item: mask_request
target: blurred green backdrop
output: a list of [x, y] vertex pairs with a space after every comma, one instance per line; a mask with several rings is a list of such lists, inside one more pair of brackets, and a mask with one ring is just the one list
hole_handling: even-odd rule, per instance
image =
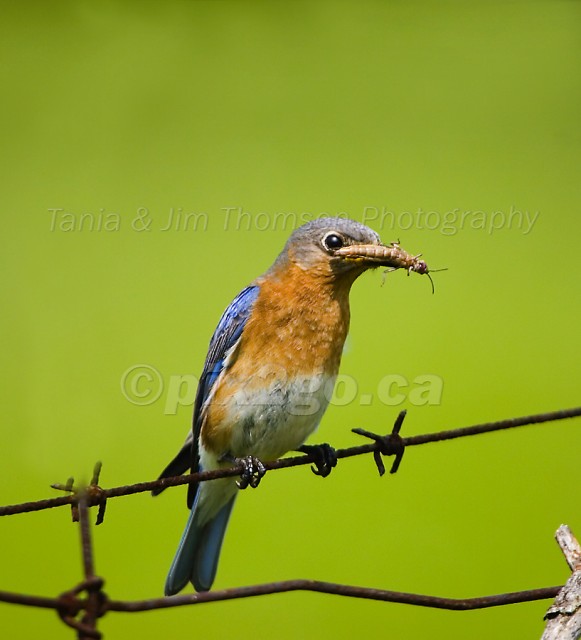
[[[2, 269], [2, 505], [51, 496], [50, 482], [87, 478], [96, 459], [104, 461], [103, 487], [153, 479], [184, 440], [192, 409], [168, 400], [169, 386], [183, 375], [198, 375], [217, 319], [234, 294], [272, 263], [297, 218], [341, 213], [362, 221], [448, 272], [436, 274], [434, 297], [425, 278], [370, 274], [354, 285], [352, 330], [342, 366], [356, 397], [331, 406], [315, 439], [344, 447], [361, 442], [349, 430], [356, 425], [386, 433], [400, 408], [408, 408], [406, 435], [579, 405], [580, 305], [577, 253], [581, 227], [580, 4], [576, 2], [387, 2], [186, 2], [81, 2], [0, 4], [2, 167], [0, 258]], [[576, 420], [409, 450], [398, 476], [378, 478], [370, 458], [345, 460], [325, 482], [303, 468], [269, 474], [259, 489], [240, 496], [225, 542], [216, 588], [303, 577], [460, 598], [561, 584], [568, 570], [551, 536], [562, 521], [581, 534], [578, 488], [581, 432]], [[527, 638], [540, 636], [548, 601], [469, 613], [445, 612], [298, 593], [144, 614], [110, 614], [100, 622], [107, 638], [220, 637], [246, 630], [275, 637]], [[186, 517], [183, 487], [154, 500], [144, 495], [110, 501], [105, 524], [94, 530], [97, 568], [112, 598], [135, 599], [159, 595]], [[0, 524], [2, 589], [55, 596], [78, 582], [81, 572], [78, 532], [67, 509], [3, 518]], [[73, 638], [53, 613], [0, 605], [3, 633], [13, 638]], [[139, 363], [156, 368], [165, 384], [158, 401], [141, 407], [121, 393], [122, 374]], [[421, 405], [408, 392], [422, 374], [444, 382], [440, 402]], [[394, 373], [410, 383], [403, 402], [391, 407], [377, 397], [382, 379]], [[189, 226], [164, 230], [171, 209], [188, 216]]]

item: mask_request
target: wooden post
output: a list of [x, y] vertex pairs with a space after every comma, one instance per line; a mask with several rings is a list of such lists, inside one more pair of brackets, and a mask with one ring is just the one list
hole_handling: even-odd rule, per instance
[[544, 618], [548, 621], [541, 640], [578, 640], [581, 636], [581, 546], [567, 525], [561, 525], [557, 531], [555, 537], [566, 559], [569, 566], [573, 572], [566, 584], [557, 596], [554, 603], [548, 610]]

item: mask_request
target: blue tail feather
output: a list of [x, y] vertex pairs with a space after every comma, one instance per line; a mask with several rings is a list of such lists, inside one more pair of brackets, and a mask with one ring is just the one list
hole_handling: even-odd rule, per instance
[[191, 572], [190, 579], [197, 592], [210, 590], [216, 574], [219, 557], [224, 536], [234, 502], [236, 496], [233, 496], [220, 510], [213, 519], [204, 526], [201, 532], [195, 557]]
[[190, 580], [197, 591], [208, 591], [212, 585], [215, 577], [220, 552], [226, 528], [235, 499], [236, 494], [225, 504], [211, 520], [199, 525], [199, 512], [197, 508], [200, 492], [198, 492], [178, 548], [167, 577], [165, 587], [165, 595], [173, 595], [181, 591]]

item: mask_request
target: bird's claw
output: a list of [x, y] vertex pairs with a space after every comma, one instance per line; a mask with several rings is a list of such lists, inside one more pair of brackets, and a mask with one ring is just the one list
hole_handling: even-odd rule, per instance
[[318, 445], [303, 445], [297, 450], [303, 453], [310, 455], [314, 458], [314, 464], [311, 468], [314, 474], [322, 477], [326, 477], [330, 474], [332, 470], [337, 464], [337, 456], [336, 451], [333, 447], [326, 443]]
[[262, 478], [265, 474], [266, 470], [262, 462], [257, 458], [253, 456], [248, 456], [241, 458], [236, 458], [235, 463], [243, 465], [243, 470], [240, 476], [240, 480], [235, 481], [239, 489], [245, 489], [249, 486], [255, 488], [259, 485]]

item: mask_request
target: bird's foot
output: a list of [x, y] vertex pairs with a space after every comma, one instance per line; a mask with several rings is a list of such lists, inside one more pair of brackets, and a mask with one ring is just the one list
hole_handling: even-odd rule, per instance
[[332, 470], [337, 464], [337, 458], [336, 451], [333, 447], [326, 443], [316, 445], [303, 445], [297, 450], [303, 453], [310, 455], [314, 458], [314, 464], [311, 468], [314, 474], [322, 477], [326, 477], [330, 474]]
[[242, 473], [240, 475], [240, 480], [235, 481], [239, 489], [245, 489], [249, 486], [255, 488], [259, 485], [262, 478], [265, 474], [266, 470], [262, 462], [257, 458], [253, 456], [247, 456], [239, 458], [228, 455], [224, 455], [221, 460], [230, 462], [236, 465], [242, 465], [243, 469]]

